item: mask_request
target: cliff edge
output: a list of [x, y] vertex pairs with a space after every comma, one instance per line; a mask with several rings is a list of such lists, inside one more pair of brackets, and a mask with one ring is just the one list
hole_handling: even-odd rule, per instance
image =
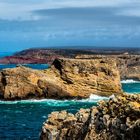
[[140, 80], [140, 55], [135, 55], [125, 54], [122, 54], [118, 55], [77, 55], [76, 58], [79, 59], [79, 58], [82, 59], [99, 59], [97, 58], [101, 59], [101, 58], [103, 59], [107, 57], [108, 58], [116, 59], [117, 64], [121, 77], [122, 80], [129, 79]]

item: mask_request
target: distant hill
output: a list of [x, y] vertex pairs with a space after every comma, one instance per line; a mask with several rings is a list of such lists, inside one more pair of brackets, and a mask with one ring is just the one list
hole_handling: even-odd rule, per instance
[[15, 55], [5, 57], [0, 59], [0, 63], [3, 64], [29, 64], [29, 63], [31, 64], [36, 63], [34, 64], [45, 63], [52, 63], [52, 61], [56, 58], [60, 58], [64, 57], [69, 58], [74, 58], [78, 55], [95, 55], [99, 54], [106, 55], [110, 55], [127, 54], [140, 54], [140, 48], [100, 48], [102, 47], [98, 48], [90, 49], [84, 49], [82, 46], [82, 49], [68, 49], [60, 48], [62, 49], [54, 48], [33, 48], [25, 50], [19, 52], [14, 54]]

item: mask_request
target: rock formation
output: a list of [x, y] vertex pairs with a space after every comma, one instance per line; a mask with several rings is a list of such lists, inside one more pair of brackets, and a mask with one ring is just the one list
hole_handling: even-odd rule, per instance
[[102, 57], [102, 59], [107, 57], [108, 58], [112, 58], [116, 59], [118, 68], [120, 72], [121, 78], [121, 79], [125, 80], [123, 79], [131, 79], [140, 80], [140, 55], [132, 55], [126, 54], [123, 54], [119, 55], [77, 55], [76, 58], [79, 59], [99, 59], [97, 58], [101, 59]]
[[21, 66], [11, 69], [5, 69], [0, 72], [0, 89], [1, 99], [22, 99], [27, 98], [38, 97], [42, 96], [42, 92], [37, 85], [38, 79], [43, 76], [43, 73], [36, 70], [35, 70]]
[[84, 59], [56, 59], [50, 68], [46, 70], [35, 70], [28, 68], [22, 66], [11, 69], [5, 69], [0, 72], [0, 95], [1, 99], [13, 100], [16, 99], [41, 98], [54, 98], [58, 99], [65, 98], [88, 98], [91, 94], [95, 94], [103, 96], [109, 96], [113, 94], [117, 94], [122, 93], [120, 81], [120, 77], [119, 72], [117, 68], [115, 60], [105, 58], [107, 59], [82, 60]]
[[127, 95], [123, 94], [125, 95], [118, 95], [114, 98], [113, 98], [108, 101], [100, 101], [97, 107], [93, 107], [90, 109], [81, 109], [74, 115], [65, 111], [50, 113], [52, 114], [48, 116], [48, 120], [43, 124], [42, 131], [40, 137], [41, 140], [140, 140], [140, 95]]

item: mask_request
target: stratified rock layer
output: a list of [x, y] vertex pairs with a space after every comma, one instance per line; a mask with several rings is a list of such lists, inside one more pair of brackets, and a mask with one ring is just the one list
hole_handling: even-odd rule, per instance
[[37, 84], [39, 79], [39, 77], [43, 77], [44, 75], [45, 74], [40, 71], [39, 71], [24, 67], [20, 66], [12, 69], [6, 69], [1, 71], [0, 74], [0, 90], [1, 98], [4, 99], [21, 99], [28, 98], [39, 97], [44, 96], [41, 94], [43, 94], [41, 90], [40, 89]]
[[76, 58], [85, 59], [99, 59], [97, 58], [101, 59], [101, 58], [103, 59], [107, 57], [108, 58], [116, 59], [117, 64], [121, 77], [122, 80], [127, 79], [129, 79], [140, 80], [140, 55], [133, 55], [125, 54], [121, 54], [119, 55], [77, 55]]
[[124, 95], [113, 98], [108, 101], [100, 101], [98, 106], [90, 109], [82, 109], [75, 114], [75, 115], [68, 113], [65, 111], [58, 112], [54, 112], [50, 115], [49, 115], [48, 119], [43, 125], [41, 134], [40, 139], [43, 140], [140, 140], [140, 95], [125, 95], [124, 93]]
[[53, 63], [51, 67], [51, 68], [42, 71], [38, 70], [34, 70], [29, 68], [23, 67], [19, 67], [11, 69], [6, 69], [1, 71], [0, 74], [0, 88], [1, 98], [8, 99], [17, 99], [40, 98], [58, 98], [56, 99], [65, 98], [86, 98], [90, 96], [92, 94], [96, 94], [104, 96], [109, 96], [113, 94], [117, 94], [122, 93], [120, 81], [120, 77], [119, 72], [117, 68], [115, 60], [111, 59], [96, 59], [92, 60], [70, 59], [56, 59]]

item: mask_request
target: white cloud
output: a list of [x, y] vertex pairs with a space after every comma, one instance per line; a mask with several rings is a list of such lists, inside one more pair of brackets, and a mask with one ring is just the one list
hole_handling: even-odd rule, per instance
[[127, 16], [136, 17], [140, 17], [140, 8], [126, 8], [128, 9], [123, 9], [118, 12], [117, 11], [117, 15]]
[[134, 5], [139, 3], [139, 0], [102, 0], [33, 0], [24, 0], [12, 0], [14, 1], [8, 0], [0, 0], [0, 18], [3, 19], [10, 19], [10, 20], [14, 19], [29, 20], [33, 18], [34, 19], [33, 15], [29, 12], [36, 10], [43, 9], [54, 9], [59, 8], [76, 7], [115, 7], [122, 8], [126, 6], [131, 6], [132, 4]]
[[[132, 44], [136, 43], [140, 35], [140, 24], [139, 26], [140, 18], [140, 2], [137, 0], [76, 0], [0, 0], [0, 37], [1, 41], [9, 42], [10, 45], [12, 41], [16, 43], [14, 45], [20, 46], [21, 42], [27, 42], [27, 44], [22, 43], [25, 46], [32, 45], [41, 45], [42, 42], [48, 43], [52, 45], [71, 44], [82, 43], [86, 45], [90, 44], [94, 46], [97, 42], [102, 45], [106, 44], [112, 44], [115, 39], [116, 45], [121, 45], [120, 41], [121, 42], [125, 42], [125, 44], [130, 44], [129, 40], [133, 39]], [[103, 44], [103, 39], [105, 41]]]

